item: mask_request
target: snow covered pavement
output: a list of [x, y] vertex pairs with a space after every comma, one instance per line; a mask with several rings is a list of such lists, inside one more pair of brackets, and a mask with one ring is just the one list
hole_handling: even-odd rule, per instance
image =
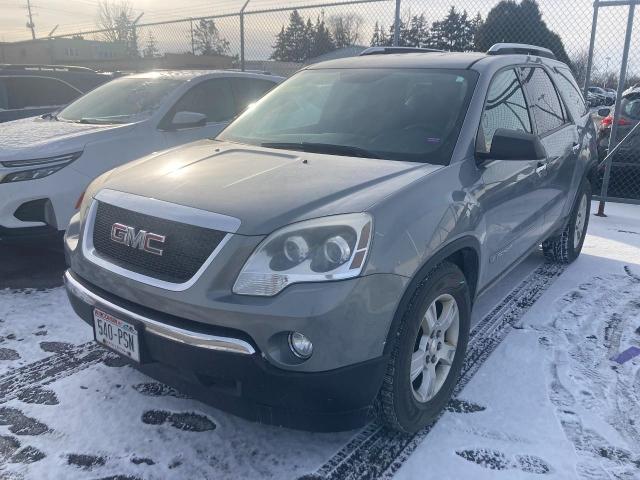
[[631, 357], [640, 343], [640, 206], [607, 205], [608, 218], [592, 217], [583, 255], [568, 268], [545, 264], [536, 253], [497, 286], [477, 301], [470, 350], [457, 397], [434, 425], [414, 437], [395, 434], [371, 424], [359, 431], [331, 434], [312, 434], [250, 423], [187, 398], [133, 370], [91, 342], [91, 329], [78, 319], [67, 304], [63, 289], [0, 291], [0, 479], [46, 479], [287, 478], [502, 479], [640, 479], [640, 356]]

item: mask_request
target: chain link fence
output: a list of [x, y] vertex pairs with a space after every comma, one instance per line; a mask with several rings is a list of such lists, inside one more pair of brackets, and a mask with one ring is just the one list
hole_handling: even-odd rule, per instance
[[[640, 134], [636, 131], [629, 133], [640, 119], [640, 94], [620, 95], [621, 101], [616, 102], [618, 86], [621, 92], [640, 82], [640, 30], [629, 23], [629, 12], [640, 0], [592, 0], [359, 0], [316, 3], [312, 0], [293, 2], [274, 8], [261, 8], [261, 0], [250, 0], [235, 12], [213, 13], [208, 16], [152, 23], [126, 23], [115, 29], [74, 32], [59, 31], [58, 35], [46, 40], [67, 39], [82, 39], [121, 46], [116, 56], [104, 60], [104, 65], [121, 65], [123, 52], [129, 62], [124, 69], [173, 68], [177, 66], [200, 68], [233, 68], [265, 71], [288, 76], [306, 64], [327, 59], [355, 55], [370, 45], [395, 45], [429, 47], [455, 51], [486, 51], [493, 43], [504, 42], [530, 43], [550, 48], [558, 58], [570, 65], [591, 106], [598, 131], [598, 143], [601, 163], [594, 184], [594, 192], [616, 199], [640, 200]], [[621, 82], [621, 65], [624, 59], [625, 43], [629, 46], [625, 71]], [[617, 141], [625, 140], [614, 152], [615, 142], [609, 142], [612, 131]]]

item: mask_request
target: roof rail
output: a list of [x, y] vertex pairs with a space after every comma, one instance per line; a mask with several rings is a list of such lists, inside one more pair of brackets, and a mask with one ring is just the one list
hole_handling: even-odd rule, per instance
[[554, 53], [550, 50], [546, 48], [533, 45], [514, 43], [496, 43], [487, 52], [488, 55], [497, 55], [520, 54], [534, 55], [552, 59], [557, 59]]
[[49, 65], [27, 64], [0, 64], [0, 70], [15, 70], [32, 71], [65, 72], [74, 72], [97, 73], [95, 70], [85, 67], [58, 65]]
[[370, 47], [362, 51], [359, 56], [389, 54], [416, 53], [433, 53], [444, 52], [444, 50], [435, 49], [429, 48], [388, 46], [373, 46], [375, 47]]

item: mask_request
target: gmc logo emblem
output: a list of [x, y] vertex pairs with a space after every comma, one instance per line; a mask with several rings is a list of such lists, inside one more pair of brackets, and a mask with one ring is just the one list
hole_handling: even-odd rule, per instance
[[163, 249], [153, 245], [152, 242], [159, 244], [163, 244], [166, 238], [164, 235], [160, 235], [142, 230], [136, 231], [134, 227], [129, 226], [119, 223], [114, 223], [111, 228], [110, 239], [114, 242], [122, 244], [132, 248], [147, 252], [156, 255], [163, 256]]

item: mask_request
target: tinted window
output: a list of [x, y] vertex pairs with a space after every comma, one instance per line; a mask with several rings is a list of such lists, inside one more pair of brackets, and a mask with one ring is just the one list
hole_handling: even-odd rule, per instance
[[565, 123], [562, 105], [554, 86], [548, 74], [541, 68], [523, 68], [523, 81], [530, 95], [532, 104], [532, 110], [538, 133], [541, 135], [552, 130], [559, 127]]
[[588, 110], [585, 103], [583, 96], [572, 75], [568, 69], [558, 68], [556, 78], [558, 87], [563, 95], [569, 109], [575, 118], [579, 118], [587, 114]]
[[497, 74], [493, 80], [489, 90], [478, 136], [477, 148], [482, 152], [490, 152], [492, 140], [496, 130], [501, 128], [532, 133], [530, 118], [521, 84], [513, 70], [507, 70]]
[[174, 112], [186, 111], [206, 114], [208, 122], [218, 122], [227, 121], [231, 119], [236, 115], [233, 95], [230, 83], [227, 79], [213, 79], [198, 84], [186, 93], [176, 104], [174, 108]]
[[19, 109], [31, 107], [54, 106], [65, 105], [81, 95], [79, 92], [70, 86], [56, 79], [35, 77], [12, 77], [5, 80], [9, 109]]
[[263, 96], [267, 92], [275, 86], [275, 83], [266, 80], [246, 78], [232, 78], [231, 81], [235, 97], [237, 113], [241, 113], [246, 109], [248, 105], [254, 102]]
[[345, 151], [358, 152], [355, 156], [441, 164], [448, 164], [478, 75], [469, 70], [429, 69], [404, 69], [364, 68], [360, 69], [310, 69], [299, 72], [257, 103], [229, 126], [218, 138], [252, 145], [269, 144], [274, 148], [302, 149], [312, 144], [314, 151], [341, 156]]
[[621, 104], [621, 108], [624, 115], [635, 120], [640, 120], [640, 94], [635, 94], [623, 98]]

